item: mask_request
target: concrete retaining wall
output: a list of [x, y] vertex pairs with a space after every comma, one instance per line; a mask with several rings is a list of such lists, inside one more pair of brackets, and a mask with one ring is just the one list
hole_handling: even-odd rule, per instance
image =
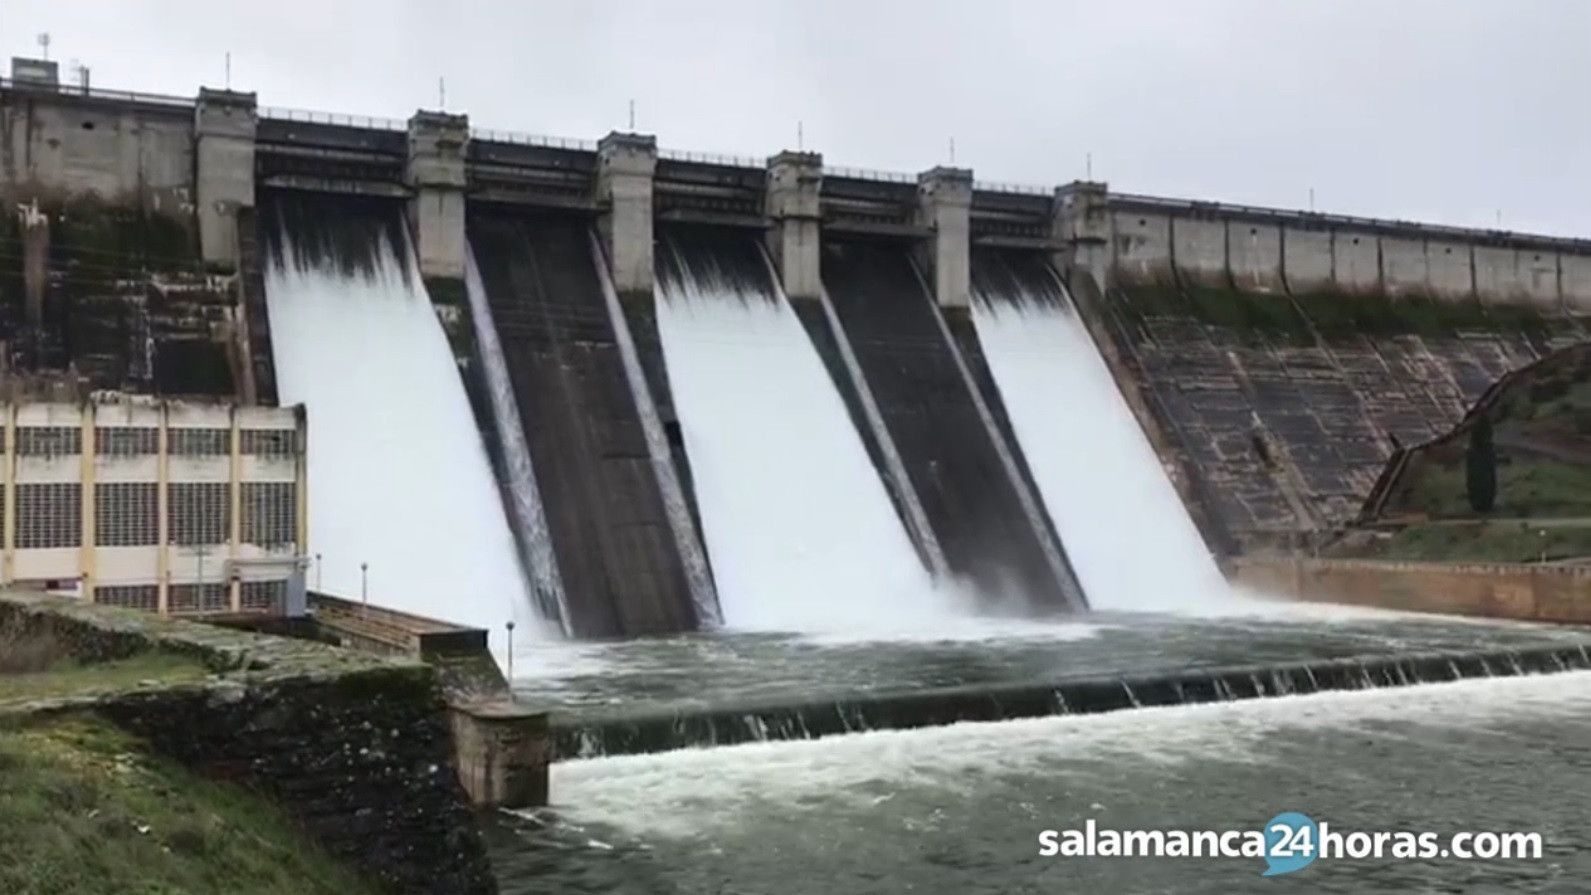
[[[1537, 303], [1527, 289], [1519, 267], [1519, 252], [1513, 248], [1478, 245], [1473, 248], [1473, 272], [1475, 293], [1492, 302], [1503, 302], [1512, 301]], [[1556, 270], [1553, 274], [1554, 286], [1552, 297], [1556, 298]]]
[[[1517, 275], [1528, 303], [1551, 308], [1559, 308], [1564, 305], [1560, 292], [1559, 255], [1532, 249], [1519, 249], [1515, 251]], [[1480, 291], [1477, 274], [1477, 291], [1485, 301], [1494, 295]]]
[[1580, 256], [1565, 254], [1559, 256], [1559, 292], [1562, 302], [1569, 310], [1583, 313], [1591, 312], [1591, 256]]
[[1393, 296], [1408, 295], [1424, 295], [1429, 293], [1429, 270], [1426, 258], [1424, 240], [1415, 238], [1382, 237], [1380, 241], [1381, 270], [1383, 287], [1386, 293]]
[[1228, 266], [1232, 282], [1238, 289], [1263, 293], [1280, 293], [1286, 290], [1283, 273], [1282, 229], [1279, 225], [1233, 220], [1227, 222], [1226, 242]]
[[1282, 271], [1286, 286], [1295, 296], [1330, 291], [1334, 288], [1333, 247], [1333, 235], [1329, 229], [1296, 227], [1284, 227], [1282, 234]]
[[1108, 196], [1112, 236], [1108, 269], [1119, 282], [1164, 282], [1173, 270], [1183, 284], [1235, 286], [1242, 291], [1302, 295], [1334, 292], [1429, 297], [1445, 301], [1527, 304], [1541, 309], [1591, 313], [1591, 242], [1576, 240], [1289, 211], [1132, 196]]
[[181, 216], [192, 213], [195, 160], [194, 113], [191, 107], [113, 103], [63, 94], [44, 98], [8, 93], [0, 111], [0, 188], [9, 198], [24, 199], [36, 195], [52, 201], [73, 194], [93, 193], [103, 200], [138, 205], [152, 212]]
[[1277, 558], [1234, 560], [1228, 575], [1236, 583], [1269, 595], [1319, 602], [1356, 604], [1391, 609], [1537, 621], [1591, 623], [1591, 569], [1533, 564], [1461, 564]]
[[1473, 299], [1477, 293], [1472, 262], [1472, 249], [1469, 244], [1448, 240], [1428, 240], [1424, 246], [1429, 294], [1438, 299], [1460, 301]]
[[1173, 260], [1177, 272], [1184, 282], [1220, 288], [1229, 287], [1230, 281], [1227, 272], [1227, 230], [1225, 222], [1219, 217], [1203, 218], [1175, 218], [1171, 224]]
[[1124, 281], [1157, 283], [1170, 282], [1173, 278], [1171, 267], [1171, 217], [1161, 214], [1128, 212], [1115, 213], [1112, 218], [1112, 260], [1115, 276]]
[[1332, 233], [1332, 275], [1334, 287], [1339, 291], [1351, 293], [1364, 293], [1381, 292], [1383, 287], [1380, 246], [1376, 234], [1366, 231], [1339, 230]]

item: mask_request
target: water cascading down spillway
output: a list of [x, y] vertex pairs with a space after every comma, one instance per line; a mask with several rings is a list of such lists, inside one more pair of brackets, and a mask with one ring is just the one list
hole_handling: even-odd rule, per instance
[[792, 308], [778, 290], [759, 245], [747, 234], [677, 226], [663, 233], [659, 244], [658, 327], [666, 354], [668, 374], [692, 465], [703, 526], [726, 625], [742, 629], [853, 632], [894, 627], [934, 611], [941, 597], [903, 525], [835, 386]]
[[973, 315], [979, 340], [1041, 494], [1095, 609], [1166, 611], [1214, 609], [1229, 598], [1229, 588], [1060, 281], [1042, 257], [1032, 253], [986, 249], [973, 253]]
[[262, 224], [268, 248], [265, 269], [266, 296], [280, 400], [307, 405], [310, 551], [318, 558], [308, 577], [312, 587], [355, 600], [367, 593], [371, 604], [496, 631], [512, 620], [528, 632], [536, 621], [521, 566], [480, 434], [451, 351], [414, 264], [401, 205], [386, 200], [268, 195]]

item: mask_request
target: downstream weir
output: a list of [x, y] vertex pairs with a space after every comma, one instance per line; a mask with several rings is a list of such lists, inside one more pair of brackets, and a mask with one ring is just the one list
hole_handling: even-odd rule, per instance
[[1387, 613], [1319, 615], [1312, 619], [1273, 614], [1198, 618], [1102, 612], [1085, 623], [1027, 627], [1014, 625], [963, 628], [966, 639], [900, 637], [877, 640], [762, 634], [719, 634], [621, 643], [550, 646], [537, 657], [535, 669], [513, 682], [521, 702], [550, 711], [556, 760], [768, 741], [812, 739], [861, 732], [1297, 695], [1339, 690], [1367, 690], [1475, 678], [1544, 674], [1591, 668], [1591, 637], [1577, 630], [1537, 625], [1472, 622]]

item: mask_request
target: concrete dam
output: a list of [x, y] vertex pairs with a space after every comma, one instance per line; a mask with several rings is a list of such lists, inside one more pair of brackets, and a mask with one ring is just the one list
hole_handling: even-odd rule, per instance
[[[1579, 315], [1591, 305], [1591, 242], [1121, 194], [1087, 181], [1044, 190], [979, 183], [968, 169], [937, 167], [913, 176], [830, 168], [817, 153], [783, 152], [761, 161], [666, 151], [647, 135], [614, 133], [593, 144], [473, 130], [465, 115], [421, 111], [404, 123], [267, 109], [251, 94], [207, 89], [188, 99], [4, 81], [0, 96], [0, 333], [9, 388], [80, 396], [99, 389], [309, 405], [310, 546], [330, 588], [463, 623], [600, 638], [730, 627], [785, 629], [957, 612], [1019, 616], [1169, 606], [1224, 587], [1211, 558], [1308, 543], [1355, 517], [1393, 451], [1445, 432], [1496, 379], [1584, 336]], [[1182, 559], [1147, 571], [1135, 548]]]

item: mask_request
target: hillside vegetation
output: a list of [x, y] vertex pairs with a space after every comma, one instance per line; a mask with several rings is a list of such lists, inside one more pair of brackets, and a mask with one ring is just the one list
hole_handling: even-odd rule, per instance
[[142, 750], [138, 742], [88, 716], [0, 724], [0, 891], [9, 895], [361, 895], [373, 891], [303, 839], [274, 807], [241, 788], [201, 779]]

